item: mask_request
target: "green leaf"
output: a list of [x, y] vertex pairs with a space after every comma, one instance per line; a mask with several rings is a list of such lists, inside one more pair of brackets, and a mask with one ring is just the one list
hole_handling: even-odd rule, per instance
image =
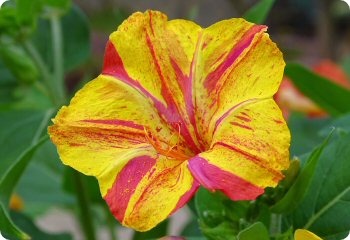
[[[77, 7], [73, 6], [68, 13], [64, 15], [61, 19], [62, 30], [63, 40], [63, 47], [64, 67], [66, 72], [70, 71], [84, 63], [88, 59], [90, 55], [90, 32], [88, 22], [86, 17], [82, 11]], [[52, 43], [51, 35], [47, 33], [51, 31], [50, 23], [45, 19], [41, 19], [38, 23], [38, 29], [34, 34], [32, 40], [46, 64], [52, 69], [53, 67], [53, 55], [52, 48], [51, 44], [41, 44], [44, 42]]]
[[52, 207], [53, 205], [58, 206], [72, 206], [76, 203], [74, 196], [65, 192], [62, 188], [63, 174], [64, 166], [59, 159], [56, 148], [51, 141], [47, 141], [37, 149], [30, 164], [22, 176], [16, 189], [16, 193], [23, 199], [24, 207], [21, 211], [28, 215], [33, 216], [40, 214]]
[[[180, 239], [183, 240], [207, 240], [207, 238], [201, 237], [181, 237], [165, 236], [167, 237], [163, 237], [156, 240], [180, 240]], [[153, 239], [155, 240], [157, 239]]]
[[223, 202], [224, 196], [218, 192], [214, 193], [210, 192], [204, 188], [200, 188], [195, 197], [195, 204], [199, 219], [201, 219], [203, 223], [209, 227], [213, 227], [222, 222], [225, 220], [225, 212]]
[[8, 106], [13, 100], [13, 91], [16, 87], [18, 83], [16, 81], [14, 77], [11, 73], [4, 65], [0, 57], [0, 77], [1, 75], [0, 82], [0, 111], [5, 110]]
[[349, 78], [350, 81], [350, 56], [348, 56], [341, 61], [341, 65], [344, 70]]
[[248, 209], [249, 202], [242, 202], [244, 201], [237, 202], [233, 202], [220, 192], [211, 192], [203, 188], [200, 188], [195, 197], [196, 210], [198, 214], [199, 220], [199, 225], [201, 230], [204, 235], [210, 239], [235, 239], [236, 234], [242, 229], [245, 228], [245, 224], [247, 224], [246, 217]]
[[308, 159], [306, 164], [296, 179], [294, 183], [281, 200], [278, 201], [275, 205], [271, 207], [271, 212], [281, 213], [285, 213], [293, 211], [301, 202], [304, 198], [310, 187], [311, 181], [315, 173], [315, 170], [318, 165], [319, 160], [323, 150], [327, 145], [332, 135], [333, 131], [332, 131], [322, 144], [313, 151]]
[[64, 66], [66, 71], [70, 71], [74, 69], [87, 61], [90, 56], [90, 30], [88, 20], [86, 16], [77, 6], [73, 6], [73, 8], [62, 18], [62, 22], [64, 55]]
[[0, 9], [0, 36], [3, 35], [16, 35], [18, 32], [20, 28], [20, 27], [17, 22], [16, 15], [16, 11], [15, 7], [9, 4], [4, 4]]
[[320, 135], [323, 136], [327, 136], [327, 134], [331, 128], [335, 128], [337, 130], [335, 131], [344, 132], [350, 133], [350, 114], [348, 114], [343, 116], [342, 116], [329, 123], [327, 127], [327, 125], [320, 131]]
[[260, 0], [260, 1], [246, 12], [242, 17], [248, 21], [258, 24], [260, 24], [264, 23], [275, 1], [276, 0]]
[[27, 234], [23, 232], [19, 229], [17, 227], [12, 221], [4, 207], [2, 203], [0, 201], [0, 237], [1, 239], [1, 234], [11, 236], [16, 239], [25, 240], [30, 239], [30, 238]]
[[236, 230], [234, 230], [233, 225], [232, 223], [225, 221], [226, 222], [221, 222], [217, 225], [214, 227], [208, 227], [205, 223], [200, 220], [199, 222], [200, 226], [201, 229], [204, 235], [210, 240], [237, 240], [237, 239], [235, 235], [237, 234]]
[[37, 227], [34, 223], [32, 219], [31, 219], [27, 216], [21, 213], [17, 212], [11, 212], [10, 216], [13, 220], [15, 224], [25, 231], [25, 232], [29, 234], [32, 240], [71, 240], [73, 239], [71, 235], [65, 233], [59, 234], [50, 234], [43, 231]]
[[295, 229], [300, 228], [307, 229], [313, 232], [325, 240], [335, 240], [345, 238], [350, 228], [350, 176], [349, 172], [350, 166], [350, 150], [349, 146], [350, 140], [350, 134], [344, 132], [340, 133], [335, 132], [330, 143], [325, 148], [322, 153], [310, 186], [308, 191], [305, 197], [299, 206], [291, 215], [293, 223]]
[[170, 222], [167, 220], [165, 220], [154, 228], [146, 232], [137, 232], [135, 231], [132, 239], [135, 240], [156, 239], [157, 239], [166, 235], [167, 235], [168, 223]]
[[0, 180], [4, 174], [7, 170], [22, 153], [33, 143], [34, 138], [38, 139], [41, 135], [44, 130], [52, 112], [36, 111], [0, 111], [0, 150], [1, 154], [0, 167]]
[[334, 116], [340, 115], [346, 113], [350, 111], [350, 91], [335, 84], [329, 80], [316, 74], [299, 64], [293, 63], [288, 63], [285, 69], [285, 73], [293, 82], [296, 87], [304, 94], [314, 101], [318, 105], [329, 113]]
[[41, 84], [37, 81], [33, 84], [25, 84], [16, 80], [12, 73], [3, 64], [0, 56], [0, 111], [21, 110], [46, 110], [53, 107], [53, 105], [46, 91]]
[[0, 46], [0, 55], [5, 65], [11, 72], [15, 76], [18, 81], [26, 83], [31, 83], [37, 80], [39, 76], [38, 69], [33, 61], [20, 45], [16, 44], [12, 42], [6, 42], [0, 41], [1, 45]]
[[[0, 130], [0, 149], [2, 153], [2, 158], [0, 162], [0, 202], [4, 211], [5, 211], [9, 203], [9, 200], [14, 189], [37, 148], [47, 139], [46, 134], [43, 138], [39, 139], [47, 123], [48, 119], [51, 115], [51, 110], [45, 114], [44, 112], [0, 112], [0, 123], [2, 127]], [[11, 221], [7, 221], [8, 217], [7, 213], [3, 215], [6, 222], [6, 224], [0, 225], [0, 231], [4, 234], [10, 235], [16, 237], [16, 231], [14, 231], [13, 224]]]
[[17, 21], [24, 29], [24, 25], [25, 26], [30, 29], [25, 29], [29, 31], [30, 31], [34, 29], [42, 6], [41, 0], [30, 0], [32, 1], [24, 0], [16, 0], [16, 9], [17, 13], [16, 15]]
[[31, 146], [25, 151], [19, 157], [3, 176], [0, 180], [0, 187], [1, 191], [0, 195], [1, 211], [3, 211], [0, 216], [2, 216], [1, 219], [4, 223], [0, 225], [0, 230], [3, 234], [20, 238], [21, 239], [27, 239], [26, 235], [13, 225], [12, 221], [10, 221], [6, 212], [6, 208], [8, 205], [13, 191], [20, 178], [38, 146], [40, 146], [43, 142], [47, 140], [47, 137], [44, 137], [35, 144]]
[[243, 230], [237, 235], [237, 239], [240, 240], [269, 240], [269, 233], [265, 226], [265, 225], [260, 222], [256, 222], [247, 228]]
[[5, 206], [9, 204], [9, 201], [13, 191], [19, 180], [24, 171], [32, 157], [36, 149], [44, 142], [49, 138], [45, 135], [44, 137], [34, 144], [26, 149], [14, 162], [11, 166], [5, 173], [0, 180], [0, 187], [1, 191], [0, 196], [0, 202], [4, 204]]
[[292, 113], [288, 120], [288, 126], [291, 132], [292, 137], [291, 140], [291, 149], [290, 147], [291, 156], [299, 156], [304, 153], [312, 151], [326, 136], [328, 136], [330, 128], [329, 128], [324, 136], [319, 134], [319, 131], [331, 123], [333, 119], [327, 118], [310, 118], [300, 113]]

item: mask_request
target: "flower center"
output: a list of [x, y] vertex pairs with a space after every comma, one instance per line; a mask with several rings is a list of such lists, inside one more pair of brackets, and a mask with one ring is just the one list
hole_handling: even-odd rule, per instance
[[[189, 150], [189, 149], [183, 146], [180, 146], [179, 141], [180, 136], [178, 132], [178, 134], [174, 133], [167, 142], [161, 141], [157, 138], [152, 135], [153, 134], [145, 129], [144, 128], [145, 134], [145, 136], [149, 142], [154, 148], [158, 153], [169, 158], [180, 160], [184, 161], [189, 159], [194, 156]], [[176, 143], [171, 143], [174, 142]]]

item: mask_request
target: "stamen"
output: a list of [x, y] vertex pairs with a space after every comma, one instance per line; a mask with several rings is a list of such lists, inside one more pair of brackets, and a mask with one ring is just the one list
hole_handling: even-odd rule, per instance
[[185, 160], [190, 158], [190, 157], [183, 153], [173, 149], [178, 147], [180, 136], [180, 126], [177, 122], [178, 129], [177, 133], [173, 133], [168, 141], [169, 143], [172, 141], [173, 137], [177, 135], [178, 137], [177, 141], [174, 145], [170, 147], [167, 145], [166, 144], [167, 149], [163, 149], [161, 142], [156, 138], [154, 138], [154, 137], [150, 131], [149, 131], [144, 127], [145, 136], [148, 141], [154, 148], [157, 152], [167, 157], [176, 159], [181, 160]]

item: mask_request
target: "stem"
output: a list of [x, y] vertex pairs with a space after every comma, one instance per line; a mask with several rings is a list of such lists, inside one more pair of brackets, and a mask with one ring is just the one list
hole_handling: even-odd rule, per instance
[[55, 87], [52, 83], [52, 77], [47, 66], [41, 57], [41, 56], [33, 44], [29, 41], [24, 41], [23, 45], [26, 50], [30, 55], [34, 61], [38, 68], [40, 72], [47, 89], [48, 89], [49, 95], [49, 96], [55, 105], [58, 105], [58, 99], [55, 93]]
[[82, 227], [85, 235], [85, 239], [90, 240], [95, 240], [95, 231], [94, 226], [92, 221], [92, 217], [89, 206], [89, 200], [87, 194], [86, 188], [83, 181], [82, 177], [79, 173], [74, 170], [73, 172], [73, 176], [76, 190], [76, 195], [78, 202]]
[[275, 236], [281, 233], [282, 217], [282, 215], [280, 214], [276, 214], [272, 213], [271, 215], [270, 224], [270, 232], [271, 236]]
[[53, 67], [54, 83], [55, 89], [57, 92], [58, 99], [59, 101], [59, 105], [63, 104], [65, 101], [66, 96], [65, 91], [64, 75], [63, 62], [63, 49], [62, 30], [59, 16], [56, 14], [52, 14], [50, 17], [51, 29], [51, 33], [53, 53]]
[[108, 206], [104, 207], [106, 213], [107, 219], [108, 229], [110, 234], [111, 240], [117, 240], [117, 237], [115, 231], [115, 220], [113, 216], [112, 216], [108, 207], [106, 207]]
[[48, 122], [51, 116], [54, 113], [54, 109], [48, 109], [45, 114], [39, 126], [38, 127], [36, 132], [31, 143], [32, 147], [33, 146], [39, 141], [41, 136], [43, 132], [47, 127]]

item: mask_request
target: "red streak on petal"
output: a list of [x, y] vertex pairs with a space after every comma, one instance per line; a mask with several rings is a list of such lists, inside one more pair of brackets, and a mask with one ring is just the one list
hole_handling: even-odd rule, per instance
[[191, 135], [186, 122], [182, 116], [182, 115], [172, 95], [172, 93], [166, 83], [168, 82], [165, 77], [163, 73], [155, 51], [154, 47], [150, 38], [148, 34], [147, 33], [146, 38], [147, 44], [149, 48], [153, 58], [156, 68], [157, 71], [162, 83], [162, 95], [166, 101], [168, 105], [168, 110], [172, 113], [172, 117], [173, 119], [169, 122], [178, 123], [181, 125], [180, 133], [185, 139], [188, 144], [190, 144], [190, 148], [196, 153], [202, 152], [201, 151], [201, 150], [197, 145]]
[[193, 101], [193, 79], [192, 72], [190, 73], [190, 77], [186, 76], [181, 70], [177, 64], [173, 59], [171, 59], [171, 63], [176, 75], [180, 87], [184, 95], [187, 113], [189, 117], [190, 122], [192, 125], [194, 129], [196, 138], [197, 139], [199, 144], [202, 151], [206, 149], [204, 145], [201, 140], [201, 136], [198, 131], [197, 126], [197, 124], [195, 118], [195, 109]]
[[275, 123], [280, 124], [282, 124], [285, 123], [281, 120], [274, 120]]
[[230, 122], [230, 124], [236, 126], [250, 130], [254, 130], [250, 127], [236, 122]]
[[257, 99], [251, 99], [244, 101], [234, 106], [228, 110], [217, 120], [215, 124], [214, 132], [215, 134], [215, 132], [218, 128], [221, 123], [232, 113], [236, 110], [243, 105], [249, 103], [249, 102], [253, 102]]
[[108, 75], [115, 77], [119, 80], [131, 86], [132, 86], [142, 94], [148, 98], [153, 102], [155, 107], [158, 111], [160, 115], [166, 115], [166, 107], [148, 91], [137, 81], [131, 78], [126, 71], [124, 65], [120, 56], [112, 42], [108, 41], [105, 54], [103, 70], [102, 71], [103, 74]]
[[243, 121], [247, 122], [251, 122], [251, 119], [243, 116], [237, 116], [235, 117]]
[[131, 197], [134, 193], [139, 183], [152, 168], [156, 164], [156, 160], [150, 157], [146, 156], [137, 157], [129, 161], [126, 165], [118, 175], [112, 187], [104, 197], [111, 211], [116, 218], [121, 222], [123, 221], [126, 209], [127, 209], [129, 201]]
[[273, 169], [269, 166], [267, 164], [264, 160], [260, 159], [256, 156], [251, 154], [236, 147], [222, 142], [217, 142], [213, 145], [219, 145], [229, 149], [238, 153], [244, 156], [262, 168], [266, 169], [272, 174], [275, 176], [276, 181], [282, 179], [283, 177], [283, 176], [280, 172]]
[[214, 191], [219, 190], [226, 194], [229, 198], [236, 201], [239, 200], [249, 200], [256, 199], [260, 195], [264, 193], [264, 189], [260, 188], [245, 180], [239, 177], [216, 166], [211, 164], [203, 158], [196, 156], [189, 161], [189, 168], [196, 180], [197, 180], [205, 187], [209, 189]]
[[[184, 121], [176, 108], [172, 100], [169, 104], [169, 99], [166, 99], [169, 106], [166, 106], [157, 99], [148, 91], [137, 81], [131, 78], [126, 71], [124, 65], [120, 56], [112, 42], [108, 41], [106, 48], [105, 59], [103, 70], [103, 74], [113, 76], [119, 80], [131, 86], [132, 86], [145, 96], [152, 101], [160, 117], [164, 118], [169, 123], [184, 123]], [[200, 150], [195, 143], [192, 138], [186, 125], [187, 124], [180, 124], [182, 125], [180, 133], [189, 145], [192, 150], [197, 153], [201, 151]], [[167, 93], [164, 97], [166, 98], [170, 95]], [[177, 131], [177, 129], [174, 130]]]
[[87, 120], [82, 120], [82, 122], [94, 123], [99, 124], [114, 125], [118, 125], [133, 128], [141, 130], [145, 129], [144, 128], [142, 125], [136, 124], [135, 123], [131, 121], [121, 120], [115, 120], [111, 119], [107, 120], [98, 120], [91, 119]]
[[149, 21], [150, 19], [149, 23], [152, 34], [155, 35], [154, 29], [153, 26], [152, 15], [152, 11], [148, 11], [149, 15]]
[[246, 49], [250, 46], [256, 34], [267, 28], [266, 26], [262, 25], [255, 25], [248, 30], [242, 38], [234, 47], [228, 55], [227, 54], [226, 60], [224, 60], [218, 68], [209, 74], [204, 82], [204, 86], [210, 91], [217, 88], [216, 87], [217, 82], [228, 68], [234, 64], [234, 63], [237, 59], [243, 52]]

